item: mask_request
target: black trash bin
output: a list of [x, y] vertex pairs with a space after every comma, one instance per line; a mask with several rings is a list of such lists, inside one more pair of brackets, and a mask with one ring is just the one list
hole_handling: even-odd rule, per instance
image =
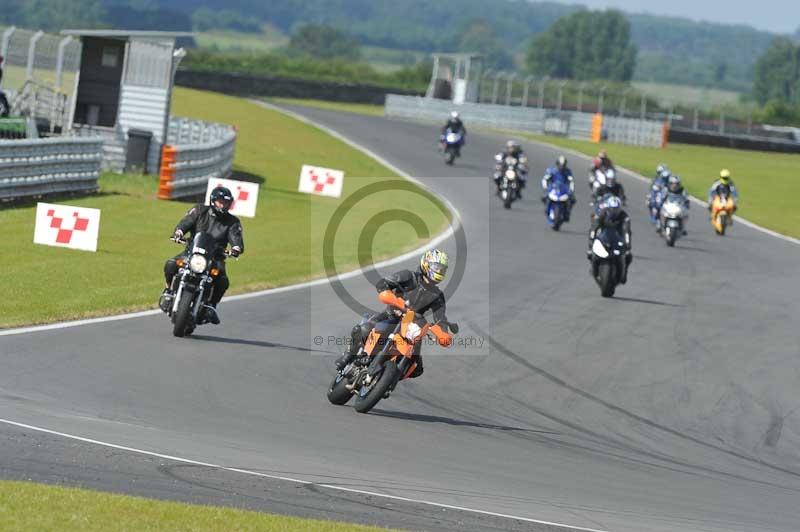
[[125, 171], [127, 173], [137, 173], [142, 174], [146, 172], [148, 155], [150, 145], [153, 134], [151, 131], [136, 129], [132, 128], [128, 130], [128, 138]]

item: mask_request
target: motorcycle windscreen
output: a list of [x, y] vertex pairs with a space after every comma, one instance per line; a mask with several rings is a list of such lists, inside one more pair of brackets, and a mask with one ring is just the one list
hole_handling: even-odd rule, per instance
[[625, 244], [623, 235], [613, 227], [606, 227], [598, 234], [598, 238], [609, 252], [613, 252], [615, 250], [620, 250], [624, 248]]
[[194, 237], [191, 245], [189, 249], [190, 253], [198, 253], [208, 257], [212, 257], [216, 255], [217, 245], [215, 240], [209, 233], [203, 232], [198, 232]]

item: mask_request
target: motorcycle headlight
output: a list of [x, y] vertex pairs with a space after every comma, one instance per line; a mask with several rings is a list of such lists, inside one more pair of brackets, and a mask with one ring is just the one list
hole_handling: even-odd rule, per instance
[[608, 258], [609, 254], [599, 239], [595, 239], [592, 248], [593, 253], [599, 257], [604, 259]]
[[451, 133], [447, 135], [446, 139], [448, 143], [455, 143], [459, 140], [459, 136], [453, 133]]
[[664, 205], [664, 211], [666, 216], [676, 218], [681, 216], [681, 207], [674, 203], [668, 203]]
[[207, 259], [203, 255], [197, 254], [193, 254], [190, 259], [189, 264], [191, 271], [197, 274], [203, 273], [206, 269], [207, 265]]
[[514, 170], [508, 169], [505, 174], [506, 178], [510, 180], [514, 180], [516, 177], [516, 173]]

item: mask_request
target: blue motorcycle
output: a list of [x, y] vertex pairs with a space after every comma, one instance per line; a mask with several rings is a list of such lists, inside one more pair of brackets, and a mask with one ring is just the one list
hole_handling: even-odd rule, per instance
[[462, 131], [457, 132], [447, 129], [444, 135], [442, 135], [441, 140], [443, 147], [445, 162], [448, 165], [452, 165], [456, 157], [460, 157], [460, 150], [464, 140]]
[[650, 191], [647, 196], [647, 203], [651, 224], [657, 226], [659, 222], [659, 214], [661, 206], [664, 200], [664, 186], [657, 184], [653, 184]]
[[561, 225], [569, 219], [569, 213], [571, 206], [571, 201], [570, 188], [568, 183], [561, 181], [552, 181], [549, 186], [546, 198], [545, 211], [548, 223], [554, 231], [558, 231]]

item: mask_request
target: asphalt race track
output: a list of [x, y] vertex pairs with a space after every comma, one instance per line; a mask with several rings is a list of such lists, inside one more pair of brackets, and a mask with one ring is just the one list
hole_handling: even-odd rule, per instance
[[[293, 108], [370, 149], [448, 198], [463, 217], [471, 259], [488, 264], [488, 279], [466, 276], [447, 313], [492, 347], [486, 356], [442, 356], [437, 348], [429, 349], [423, 378], [400, 384], [394, 395], [366, 416], [326, 403], [325, 392], [332, 375], [333, 346], [314, 347], [311, 335], [344, 334], [357, 319], [325, 286], [224, 303], [221, 327], [202, 327], [194, 339], [176, 340], [162, 315], [0, 337], [0, 475], [172, 499], [260, 509], [275, 512], [425, 530], [572, 530], [534, 520], [607, 531], [797, 531], [800, 507], [799, 329], [794, 314], [800, 294], [796, 278], [800, 247], [737, 223], [726, 237], [715, 236], [702, 209], [693, 204], [688, 236], [669, 249], [650, 227], [644, 207], [646, 185], [623, 173], [633, 225], [634, 260], [627, 283], [611, 301], [601, 298], [585, 259], [588, 210], [587, 161], [570, 155], [579, 198], [572, 221], [557, 234], [546, 226], [536, 179], [558, 154], [553, 149], [527, 144], [533, 180], [524, 200], [506, 212], [496, 199], [477, 201], [473, 186], [454, 186], [450, 176], [488, 180], [492, 158], [504, 138], [470, 131], [462, 160], [447, 168], [435, 150], [436, 130], [429, 126], [327, 111]], [[147, 455], [11, 425], [10, 421], [157, 454]], [[366, 304], [377, 308], [373, 290], [359, 277], [344, 285]], [[488, 301], [470, 290], [483, 282], [492, 292]], [[328, 317], [322, 331], [309, 308]], [[681, 161], [666, 161], [679, 172]]]

